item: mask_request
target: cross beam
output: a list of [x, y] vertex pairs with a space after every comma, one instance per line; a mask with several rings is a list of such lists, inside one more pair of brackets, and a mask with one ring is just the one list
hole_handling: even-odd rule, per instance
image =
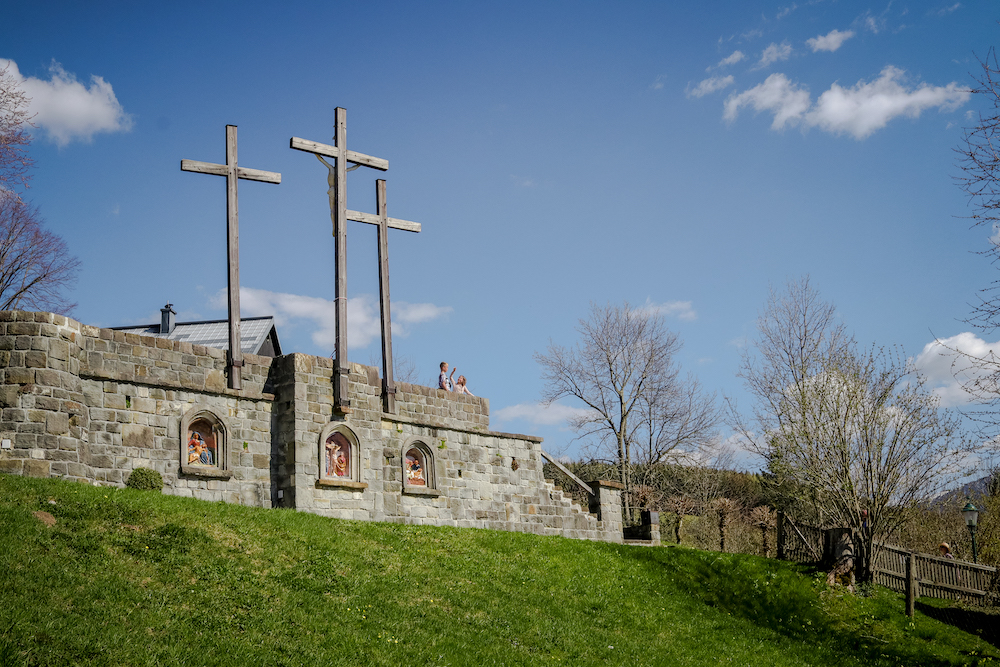
[[[336, 118], [334, 146], [293, 137], [289, 140], [291, 148], [314, 154], [329, 169], [328, 190], [336, 249], [335, 264], [335, 313], [336, 331], [333, 386], [334, 396], [334, 409], [343, 414], [350, 412], [350, 401], [348, 391], [348, 378], [349, 374], [347, 332], [346, 245], [346, 222], [350, 219], [346, 205], [346, 173], [360, 165], [383, 171], [387, 170], [389, 165], [387, 160], [348, 150], [346, 136], [346, 110], [338, 106], [335, 111]], [[335, 164], [328, 163], [322, 156], [334, 158]], [[350, 161], [355, 166], [347, 168]]]
[[281, 173], [239, 167], [237, 157], [237, 125], [226, 125], [226, 164], [218, 164], [189, 160], [181, 160], [181, 170], [191, 172], [225, 176], [227, 180], [227, 254], [228, 276], [227, 284], [228, 296], [229, 348], [227, 354], [228, 376], [229, 388], [236, 390], [241, 390], [241, 369], [243, 365], [243, 356], [241, 346], [240, 322], [239, 267], [239, 232], [237, 188], [239, 179], [244, 179], [276, 184], [281, 184]]

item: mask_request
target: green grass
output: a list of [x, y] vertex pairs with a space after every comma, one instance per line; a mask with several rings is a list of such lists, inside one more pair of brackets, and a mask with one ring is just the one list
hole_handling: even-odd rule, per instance
[[[489, 531], [339, 521], [283, 510], [263, 510], [163, 496], [157, 493], [0, 475], [0, 665], [518, 665], [555, 664], [578, 665], [985, 665], [1000, 662], [1000, 651], [981, 639], [919, 612], [912, 621], [904, 616], [901, 598], [885, 591], [866, 598], [826, 590], [819, 577], [790, 564], [760, 558], [677, 548], [643, 548]], [[51, 528], [32, 516], [37, 509], [51, 513], [58, 521]]]

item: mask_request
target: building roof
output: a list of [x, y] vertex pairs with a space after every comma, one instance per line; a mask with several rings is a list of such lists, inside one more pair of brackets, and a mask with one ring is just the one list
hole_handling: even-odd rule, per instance
[[[113, 327], [113, 329], [141, 335], [188, 342], [194, 344], [225, 350], [229, 350], [228, 337], [228, 320], [215, 320], [183, 323], [178, 322], [170, 333], [160, 333], [161, 323], [139, 326]], [[273, 317], [255, 317], [240, 319], [241, 352], [266, 356], [277, 356], [281, 354]]]

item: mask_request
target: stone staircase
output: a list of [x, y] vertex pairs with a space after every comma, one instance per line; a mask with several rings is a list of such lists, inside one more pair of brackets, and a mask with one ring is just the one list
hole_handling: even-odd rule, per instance
[[544, 489], [548, 494], [551, 503], [564, 511], [559, 513], [568, 513], [574, 515], [586, 515], [591, 517], [597, 522], [597, 515], [590, 512], [582, 507], [570, 496], [556, 486], [554, 479], [544, 479]]

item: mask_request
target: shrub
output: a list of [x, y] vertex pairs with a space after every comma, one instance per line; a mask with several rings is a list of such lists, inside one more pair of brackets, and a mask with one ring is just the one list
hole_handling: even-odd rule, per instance
[[126, 487], [142, 490], [161, 490], [163, 485], [163, 481], [160, 473], [151, 469], [139, 467], [133, 470], [126, 483]]

